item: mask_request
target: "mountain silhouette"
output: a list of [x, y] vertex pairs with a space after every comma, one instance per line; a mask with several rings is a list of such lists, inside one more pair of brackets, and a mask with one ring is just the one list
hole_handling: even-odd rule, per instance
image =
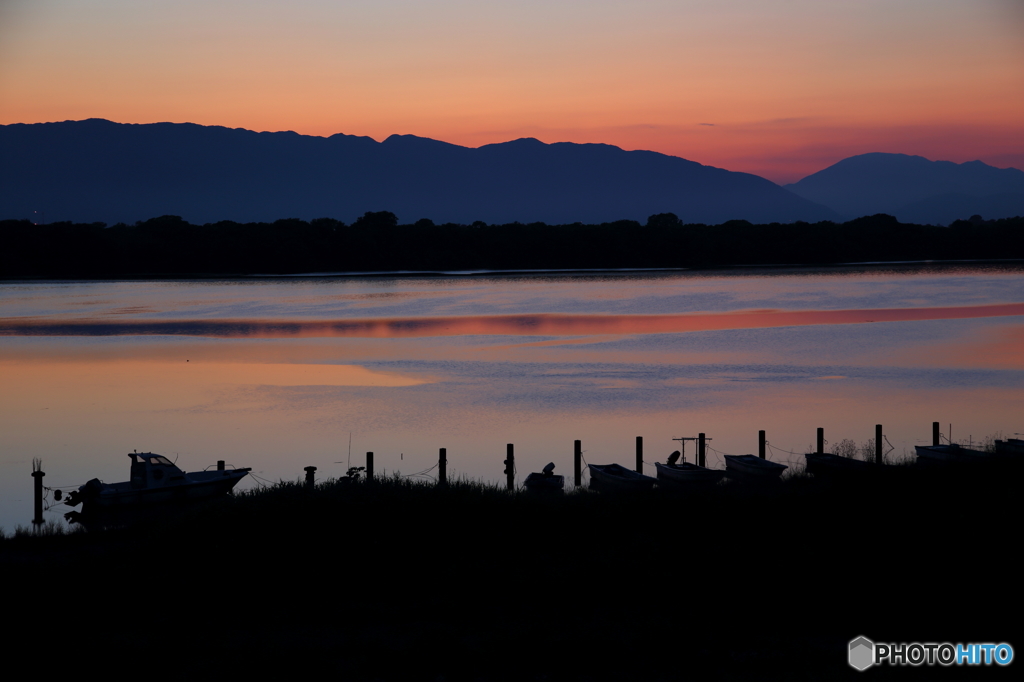
[[900, 154], [870, 153], [848, 158], [785, 187], [798, 195], [831, 208], [847, 219], [880, 213], [891, 214], [903, 222], [946, 225], [958, 219], [965, 219], [977, 214], [989, 220], [1024, 215], [1024, 172], [1015, 168], [999, 169], [977, 160], [959, 164], [947, 161], [931, 161], [923, 157]]
[[380, 143], [368, 137], [339, 134], [324, 138], [288, 132], [260, 132], [184, 123], [120, 124], [97, 118], [81, 121], [0, 126], [0, 218], [30, 218], [44, 213], [46, 221], [129, 223], [170, 213], [195, 223], [229, 220], [241, 222], [330, 217], [349, 222], [369, 211], [392, 211], [406, 224], [426, 217], [438, 223], [509, 222], [596, 223], [625, 219], [643, 221], [652, 214], [675, 212], [684, 222], [715, 224], [738, 218], [757, 223], [832, 220], [840, 216], [759, 176], [720, 169], [651, 151], [627, 151], [605, 144], [545, 143], [529, 138], [471, 148], [409, 135], [393, 135]]

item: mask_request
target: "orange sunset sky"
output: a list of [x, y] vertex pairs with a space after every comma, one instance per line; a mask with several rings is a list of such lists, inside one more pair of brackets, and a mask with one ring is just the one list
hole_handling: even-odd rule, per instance
[[473, 146], [530, 136], [544, 141], [604, 142], [630, 149], [650, 149], [725, 168], [757, 173], [777, 182], [791, 182], [851, 155], [873, 151], [900, 152], [960, 162], [979, 159], [996, 166], [1024, 168], [1024, 0], [516, 0], [294, 0], [288, 3], [263, 0], [0, 0], [0, 124], [103, 118], [130, 123], [169, 121], [326, 135], [342, 132], [382, 139], [393, 133], [412, 134]]

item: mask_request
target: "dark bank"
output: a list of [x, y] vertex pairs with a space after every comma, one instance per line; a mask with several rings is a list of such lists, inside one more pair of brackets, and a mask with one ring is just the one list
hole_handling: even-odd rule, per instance
[[350, 224], [327, 218], [308, 221], [293, 219], [264, 223], [219, 222], [196, 226], [176, 216], [163, 216], [132, 225], [61, 223], [38, 225], [22, 220], [0, 220], [0, 278], [107, 278], [192, 277], [265, 274], [552, 269], [691, 268], [792, 264], [796, 265], [937, 260], [1010, 260], [1024, 258], [1024, 218], [959, 220], [947, 227], [901, 223], [891, 216], [880, 214], [845, 222], [751, 224], [742, 220], [713, 225], [688, 223], [671, 213], [651, 215], [645, 224], [628, 220], [598, 224], [436, 224], [426, 219], [401, 226], [393, 212], [371, 212]]
[[[579, 490], [557, 498], [537, 497], [467, 480], [421, 483], [402, 478], [326, 479], [311, 486], [299, 481], [236, 494], [210, 507], [139, 527], [11, 538], [0, 542], [0, 555], [7, 584], [25, 589], [8, 612], [18, 650], [59, 662], [116, 661], [116, 667], [180, 679], [198, 668], [216, 674], [331, 674], [343, 679], [517, 680], [664, 679], [827, 679], [861, 674], [846, 666], [846, 642], [866, 632], [879, 641], [955, 641], [957, 637], [1008, 642], [1007, 615], [1019, 609], [1019, 595], [993, 586], [1012, 585], [1020, 569], [1013, 539], [1019, 532], [1019, 460], [988, 468], [890, 466], [886, 476], [845, 478], [794, 476], [773, 485], [725, 485], [702, 491], [615, 495]], [[959, 672], [932, 668], [877, 668], [870, 675], [901, 678]], [[175, 661], [161, 657], [171, 646]]]

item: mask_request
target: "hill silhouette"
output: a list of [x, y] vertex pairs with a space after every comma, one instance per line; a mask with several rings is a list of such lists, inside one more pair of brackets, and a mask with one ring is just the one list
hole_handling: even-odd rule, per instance
[[221, 221], [263, 222], [292, 217], [307, 220], [325, 216], [349, 222], [369, 211], [392, 211], [405, 223], [427, 217], [439, 223], [507, 222], [596, 223], [625, 219], [642, 220], [653, 214], [672, 212], [687, 222], [713, 224], [739, 218], [757, 223], [830, 220], [839, 217], [831, 210], [800, 197], [763, 178], [750, 174], [733, 172], [650, 151], [627, 151], [605, 144], [544, 143], [528, 138], [474, 149], [410, 135], [394, 135], [379, 143], [370, 138], [339, 134], [324, 138], [288, 132], [261, 132], [185, 123], [120, 124], [100, 119], [0, 126], [0, 155], [7, 161], [0, 170], [0, 218], [26, 219], [44, 212], [46, 221], [129, 223], [161, 215], [178, 215], [194, 223]]
[[923, 157], [900, 154], [872, 153], [848, 158], [785, 187], [804, 198], [830, 207], [846, 219], [880, 213], [891, 214], [903, 222], [943, 225], [978, 214], [989, 220], [1024, 215], [1024, 172], [1014, 168], [998, 169], [977, 160], [959, 164], [947, 161], [931, 161]]

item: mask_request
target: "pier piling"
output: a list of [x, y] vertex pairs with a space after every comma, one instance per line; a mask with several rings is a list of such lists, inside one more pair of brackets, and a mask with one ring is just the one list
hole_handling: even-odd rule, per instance
[[32, 476], [34, 480], [34, 517], [32, 521], [37, 533], [44, 522], [43, 515], [43, 485], [42, 480], [45, 475], [41, 467], [41, 459], [33, 459], [32, 466]]
[[817, 449], [816, 451], [818, 455], [824, 454], [824, 429], [821, 427], [817, 427]]
[[697, 465], [701, 467], [706, 467], [706, 440], [705, 433], [699, 433], [698, 436]]
[[582, 484], [582, 474], [581, 461], [582, 457], [581, 440], [574, 440], [574, 483], [575, 487], [580, 487]]
[[765, 430], [759, 430], [759, 458], [764, 459], [766, 458], [766, 434]]
[[506, 449], [506, 458], [504, 462], [505, 468], [507, 490], [511, 491], [514, 490], [514, 476], [515, 472], [514, 459], [514, 444], [508, 443]]
[[882, 446], [883, 436], [883, 428], [881, 424], [875, 425], [875, 463], [881, 466], [883, 458], [883, 450]]
[[223, 460], [218, 460], [217, 463], [217, 470], [220, 471], [224, 471], [225, 469], [225, 461]]
[[643, 473], [643, 440], [642, 436], [637, 436], [636, 439], [636, 469], [635, 469], [637, 473]]
[[304, 467], [305, 475], [305, 486], [307, 490], [313, 490], [315, 486], [315, 472], [318, 468], [314, 466], [308, 466]]
[[940, 422], [933, 422], [932, 427], [932, 445], [937, 447], [940, 443]]
[[446, 472], [447, 459], [446, 458], [446, 448], [440, 448], [439, 451], [438, 470], [439, 468], [438, 477], [438, 483], [441, 485], [446, 485], [447, 481]]
[[366, 452], [366, 459], [365, 474], [367, 482], [373, 480], [373, 452]]

